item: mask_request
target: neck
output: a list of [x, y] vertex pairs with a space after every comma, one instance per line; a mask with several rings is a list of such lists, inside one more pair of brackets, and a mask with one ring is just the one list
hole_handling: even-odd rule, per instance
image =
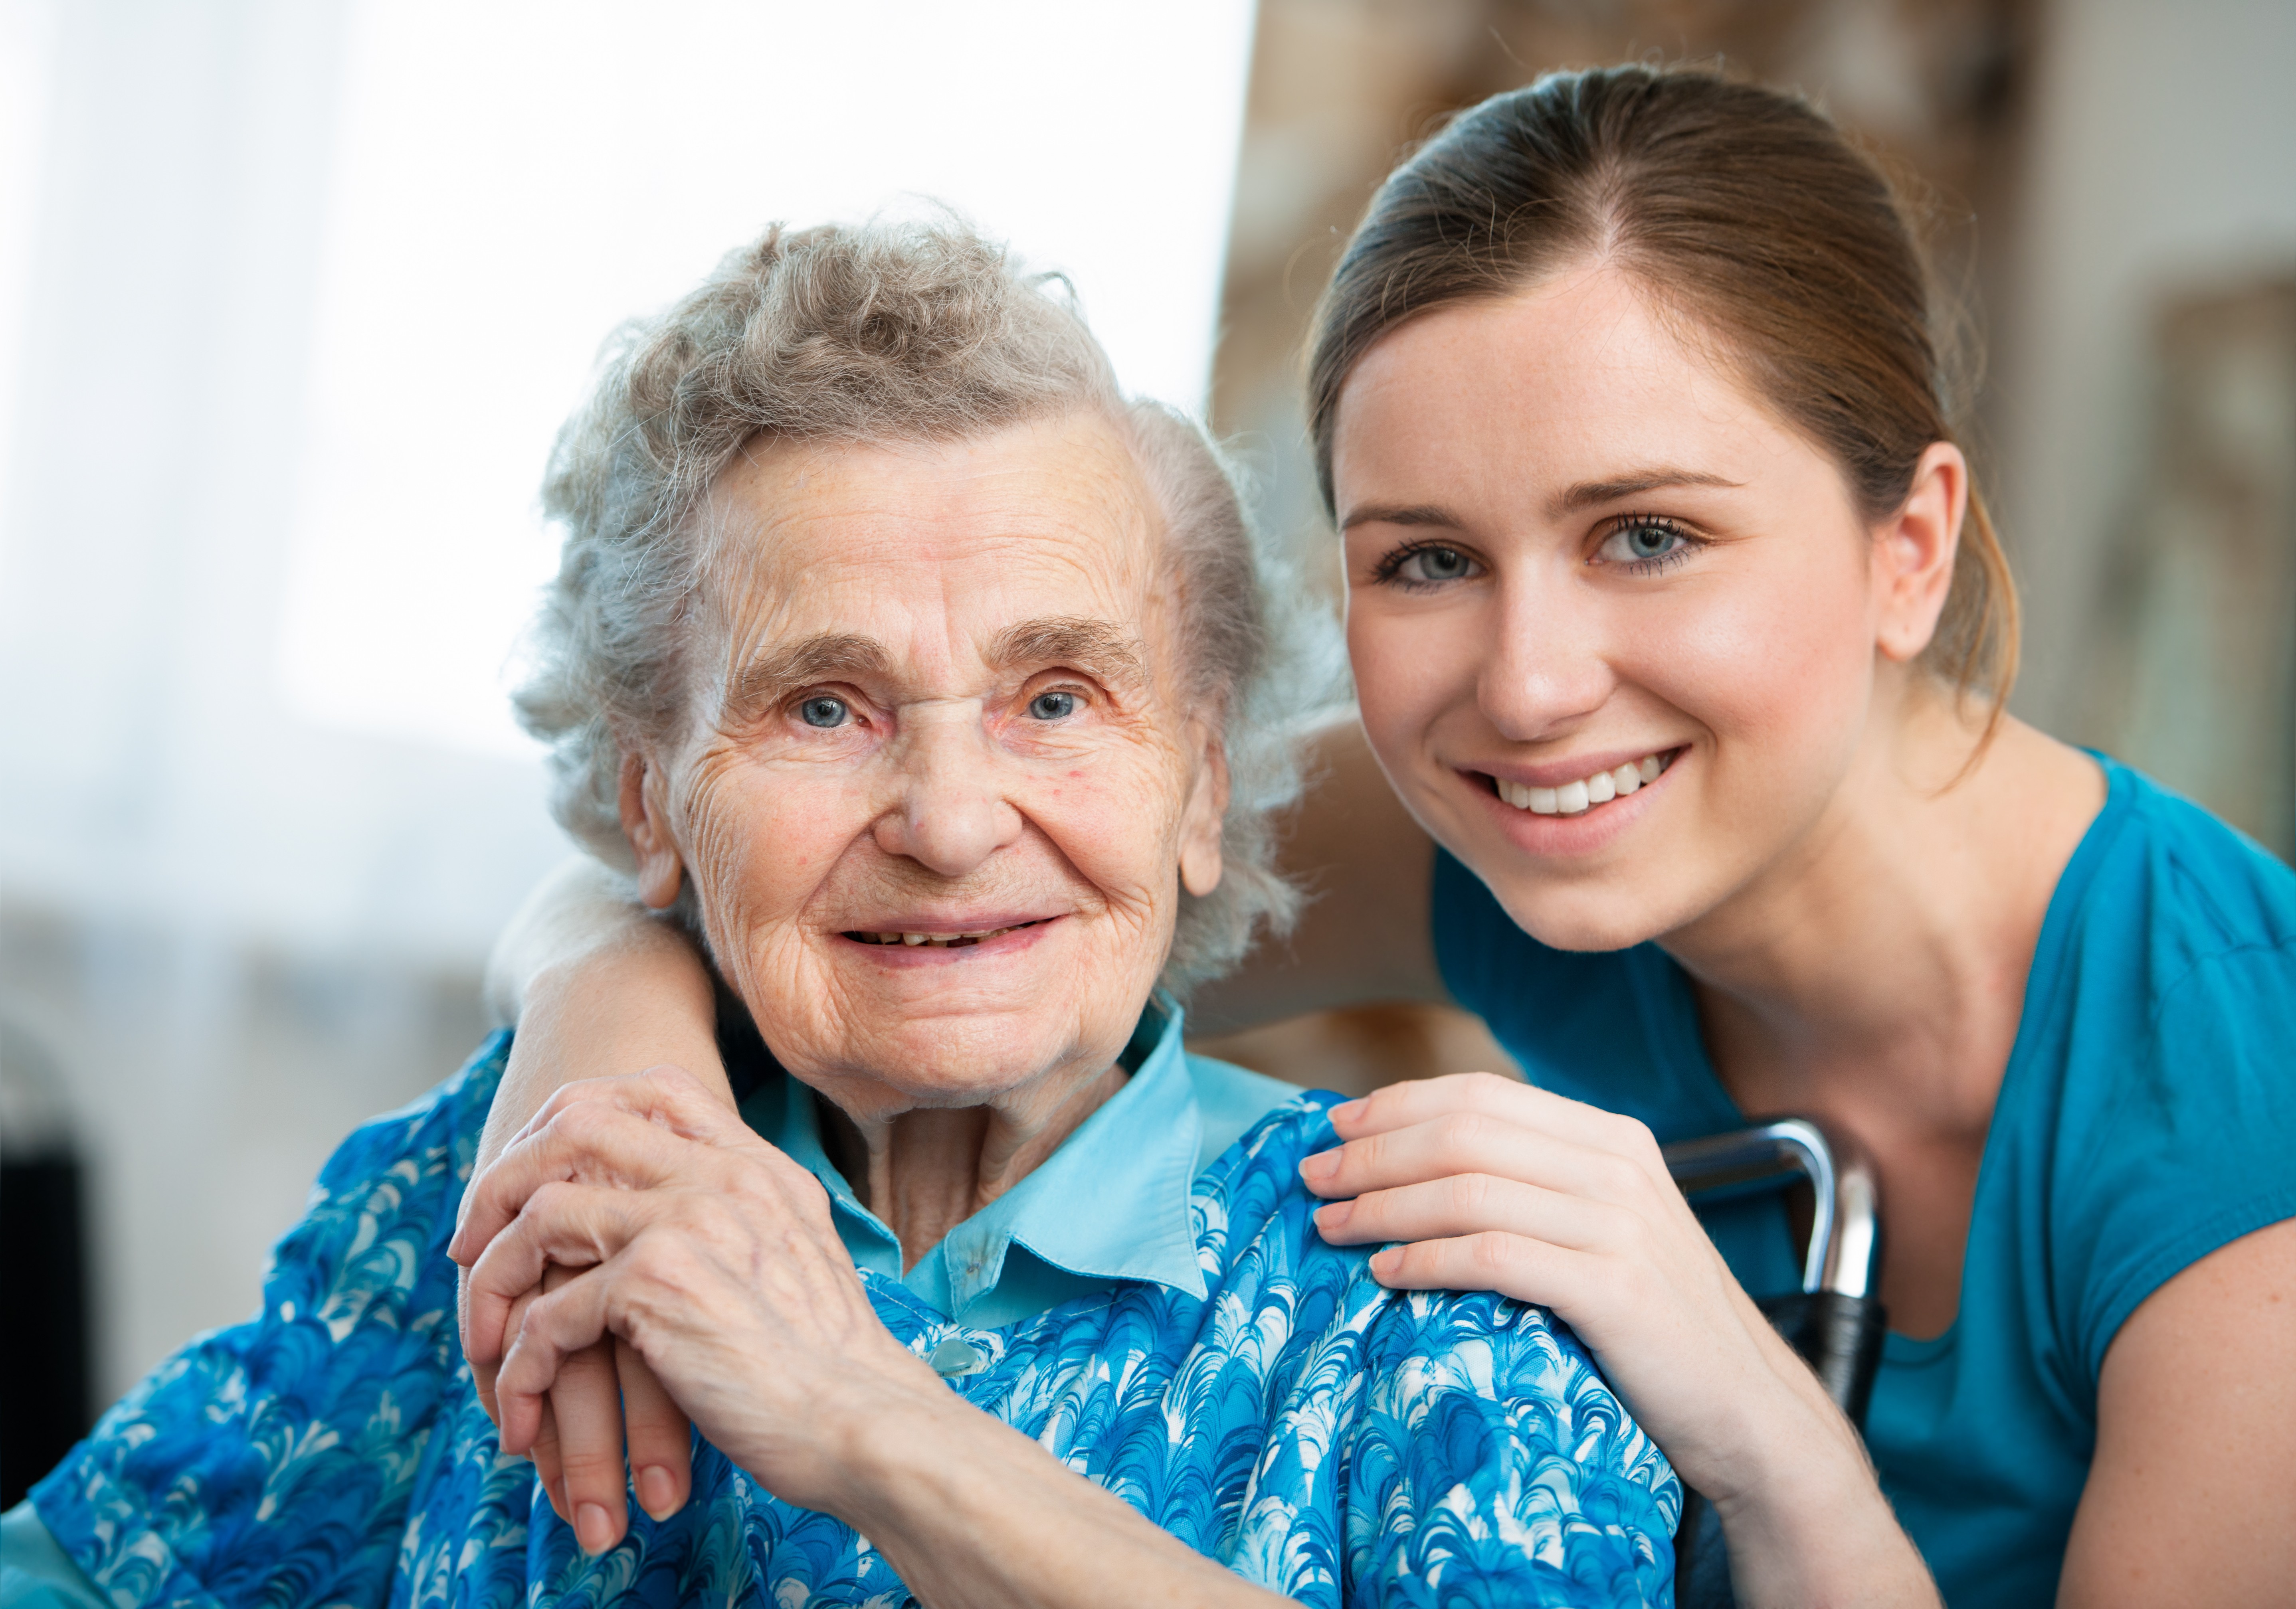
[[1721, 906], [1661, 941], [1697, 982], [1707, 1040], [1727, 1088], [1751, 1109], [1851, 1113], [1875, 1105], [1921, 1129], [1982, 1136], [2015, 1033], [2032, 955], [2054, 884], [2104, 797], [2102, 774], [2087, 758], [2010, 719], [1964, 775], [1981, 729], [1942, 697], [1915, 690], [1878, 722], [1824, 816], [1790, 854]]
[[1037, 1167], [1126, 1082], [1123, 1068], [1111, 1065], [1097, 1074], [1014, 1092], [993, 1104], [954, 1108], [917, 1108], [888, 1116], [855, 1119], [825, 1098], [818, 1101], [825, 1149], [864, 1205], [892, 1229], [900, 1242], [905, 1272], [959, 1223], [1012, 1189]]

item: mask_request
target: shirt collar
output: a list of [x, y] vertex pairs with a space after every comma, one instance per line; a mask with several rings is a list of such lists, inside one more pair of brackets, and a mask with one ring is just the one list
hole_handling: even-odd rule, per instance
[[1022, 1270], [1007, 1265], [1013, 1245], [1052, 1269], [1090, 1280], [1148, 1280], [1201, 1300], [1207, 1290], [1199, 1265], [1190, 1197], [1201, 1141], [1201, 1117], [1182, 1041], [1183, 1010], [1161, 995], [1144, 1012], [1122, 1062], [1133, 1069], [1124, 1084], [1016, 1187], [959, 1224], [904, 1275], [898, 1242], [889, 1227], [861, 1204], [823, 1147], [812, 1090], [785, 1074], [767, 1080], [742, 1104], [742, 1115], [758, 1132], [821, 1180], [829, 1193], [840, 1236], [858, 1266], [892, 1280], [953, 1319], [962, 1317]]

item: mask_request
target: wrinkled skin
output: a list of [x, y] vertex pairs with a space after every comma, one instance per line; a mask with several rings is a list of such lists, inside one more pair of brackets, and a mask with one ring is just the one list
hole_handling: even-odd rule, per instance
[[[1122, 1082], [1116, 1063], [1168, 954], [1182, 894], [1217, 887], [1226, 778], [1214, 713], [1185, 706], [1160, 517], [1111, 424], [1073, 416], [946, 445], [757, 444], [723, 474], [701, 516], [711, 543], [691, 643], [692, 684], [684, 729], [625, 746], [621, 810], [646, 901], [667, 908], [690, 878], [709, 948], [784, 1068], [824, 1098], [826, 1134], [857, 1189], [914, 1257], [1024, 1176]], [[593, 1551], [618, 1540], [626, 1523], [615, 1381], [628, 1402], [633, 1479], [651, 1511], [674, 1510], [688, 1491], [682, 1404], [727, 1451], [791, 1500], [828, 1507], [839, 1443], [912, 1401], [920, 1366], [870, 1316], [818, 1185], [676, 1074], [562, 1090], [474, 1186], [454, 1249], [474, 1267], [468, 1292], [468, 1350], [511, 1451], [536, 1450], [554, 1501]], [[751, 1445], [760, 1426], [790, 1421], [741, 1370], [765, 1346], [882, 1390], [822, 1398], [816, 1441]], [[999, 931], [967, 945], [871, 943], [866, 935]], [[685, 1146], [672, 1156], [647, 1137], [646, 1123], [667, 1124]], [[804, 1278], [744, 1280], [783, 1258]]]

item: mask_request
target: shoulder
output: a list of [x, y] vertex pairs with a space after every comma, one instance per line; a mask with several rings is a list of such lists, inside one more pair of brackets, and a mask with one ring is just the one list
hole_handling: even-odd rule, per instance
[[1210, 1165], [1267, 1115], [1303, 1094], [1300, 1087], [1226, 1062], [1189, 1052], [1184, 1058], [1201, 1124], [1198, 1166]]
[[2296, 1212], [2296, 1189], [2284, 1160], [2296, 1147], [2296, 1084], [2286, 1076], [2287, 1045], [2296, 1041], [2296, 874], [2215, 816], [2122, 767], [2110, 766], [2112, 796], [2066, 873], [2075, 908], [2052, 913], [2035, 961], [2013, 1088], [2003, 1094], [2050, 1169], [2047, 1265], [2056, 1271], [2058, 1306], [2086, 1383], [2093, 1386], [2106, 1348], [2130, 1311], [2167, 1279], [2228, 1241]]
[[1504, 1602], [1572, 1602], [1570, 1579], [1541, 1573], [1553, 1563], [1654, 1589], [1670, 1572], [1669, 1537], [1679, 1513], [1680, 1488], [1665, 1458], [1628, 1414], [1576, 1335], [1543, 1309], [1489, 1293], [1390, 1291], [1369, 1273], [1369, 1247], [1332, 1247], [1315, 1230], [1299, 1160], [1337, 1141], [1328, 1114], [1339, 1096], [1303, 1093], [1269, 1114], [1198, 1180], [1204, 1241], [1221, 1264], [1213, 1303], [1228, 1312], [1219, 1332], [1284, 1339], [1268, 1380], [1278, 1393], [1261, 1462], [1263, 1490], [1273, 1495], [1289, 1480], [1307, 1490], [1328, 1450], [1343, 1444], [1350, 1572], [1357, 1580], [1453, 1578], [1492, 1583]]
[[2150, 998], [2169, 996], [2190, 970], [2220, 958], [2257, 951], [2296, 953], [2296, 873], [2218, 817], [2128, 768], [2107, 762], [2112, 790], [2105, 811], [2068, 871], [2070, 878], [2093, 848], [2095, 865], [2087, 870], [2078, 939], [2084, 950], [2140, 943], [2127, 959], [2143, 965]]

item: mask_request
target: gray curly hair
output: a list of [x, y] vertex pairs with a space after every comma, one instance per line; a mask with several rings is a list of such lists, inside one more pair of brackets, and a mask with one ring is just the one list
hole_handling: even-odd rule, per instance
[[1219, 888], [1201, 898], [1184, 894], [1163, 984], [1180, 992], [1226, 970], [1249, 947], [1257, 926], [1287, 931], [1299, 897], [1275, 869], [1274, 817], [1298, 795], [1297, 723], [1332, 678], [1330, 630], [1246, 520], [1232, 468], [1197, 425], [1158, 403], [1124, 398], [1105, 355], [1051, 276], [1026, 276], [1002, 246], [946, 220], [771, 231], [728, 257], [700, 287], [660, 317], [631, 322], [610, 340], [590, 397], [561, 430], [544, 485], [544, 510], [564, 531], [561, 569], [530, 634], [535, 672], [514, 698], [525, 728], [551, 747], [556, 818], [600, 858], [627, 872], [634, 863], [618, 817], [619, 773], [625, 740], [671, 734], [687, 705], [689, 630], [707, 546], [696, 513], [715, 478], [753, 437], [873, 442], [955, 440], [1046, 416], [1092, 410], [1112, 421], [1128, 444], [1163, 518], [1181, 623], [1181, 696], [1218, 732], [1231, 776]]

